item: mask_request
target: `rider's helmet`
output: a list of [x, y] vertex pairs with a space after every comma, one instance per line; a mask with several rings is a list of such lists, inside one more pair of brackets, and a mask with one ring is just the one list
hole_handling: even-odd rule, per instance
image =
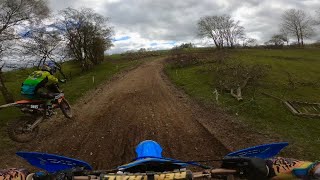
[[51, 75], [55, 74], [58, 68], [58, 67], [55, 62], [51, 61], [47, 62], [49, 63], [44, 64], [41, 68], [42, 71], [46, 71], [50, 72]]

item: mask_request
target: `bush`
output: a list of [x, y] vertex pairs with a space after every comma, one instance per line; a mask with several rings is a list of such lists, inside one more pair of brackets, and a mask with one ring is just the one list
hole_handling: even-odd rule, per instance
[[267, 65], [262, 65], [258, 64], [252, 65], [247, 65], [243, 63], [239, 63], [237, 64], [226, 64], [221, 66], [216, 69], [216, 76], [215, 74], [216, 84], [222, 89], [227, 89], [225, 90], [235, 89], [239, 87], [244, 88], [248, 85], [252, 85], [255, 86], [259, 84], [261, 79], [265, 77], [268, 73], [271, 67]]
[[173, 67], [180, 68], [186, 67], [199, 64], [201, 63], [200, 57], [194, 54], [175, 54], [177, 55], [173, 55], [167, 59], [167, 62], [171, 64]]
[[131, 60], [135, 60], [144, 58], [153, 57], [160, 56], [161, 54], [161, 53], [154, 51], [142, 51], [141, 48], [138, 52], [132, 51], [128, 51], [124, 53], [121, 54], [121, 55], [124, 59]]

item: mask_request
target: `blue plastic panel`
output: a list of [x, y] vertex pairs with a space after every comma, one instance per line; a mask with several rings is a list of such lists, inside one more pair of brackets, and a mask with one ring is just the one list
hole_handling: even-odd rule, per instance
[[261, 145], [252, 147], [234, 152], [231, 153], [226, 156], [228, 157], [253, 157], [265, 159], [271, 158], [277, 155], [284, 147], [288, 146], [288, 142], [282, 142], [280, 143], [276, 143]]
[[58, 172], [59, 171], [71, 169], [77, 167], [83, 167], [88, 170], [92, 170], [92, 167], [87, 163], [83, 161], [66, 157], [50, 154], [34, 152], [17, 152], [16, 154], [21, 157], [25, 159], [27, 161], [32, 165], [38, 168], [43, 169], [50, 173]]

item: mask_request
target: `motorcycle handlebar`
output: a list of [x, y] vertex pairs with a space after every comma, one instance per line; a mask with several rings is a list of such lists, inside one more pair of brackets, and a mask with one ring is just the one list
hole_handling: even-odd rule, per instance
[[[237, 172], [236, 170], [222, 169], [214, 169], [209, 172], [196, 172], [192, 173], [192, 176], [188, 177], [186, 175], [185, 179], [195, 179], [210, 178], [214, 178], [214, 176], [223, 176], [228, 178], [228, 180], [233, 180], [236, 176]], [[86, 176], [75, 176], [74, 175], [73, 180], [84, 180], [101, 179], [103, 179], [98, 176], [94, 175], [90, 175]], [[117, 175], [113, 174], [106, 174], [106, 176], [114, 176], [116, 177], [111, 179], [131, 179], [129, 174], [127, 175], [119, 174], [118, 177], [118, 178], [116, 178]], [[136, 178], [137, 179], [147, 179], [143, 177], [145, 176], [149, 176], [146, 174], [133, 174], [130, 176], [135, 176]], [[159, 175], [157, 179], [157, 177], [153, 178], [156, 180], [159, 179], [163, 179], [163, 177], [167, 177], [164, 179], [170, 179], [170, 172], [167, 176], [165, 175]], [[172, 180], [175, 179], [173, 175], [171, 177]], [[140, 176], [141, 176], [141, 178], [137, 177]], [[123, 177], [119, 178], [121, 176]], [[131, 178], [134, 179], [136, 179], [135, 178]]]
[[[153, 174], [155, 180], [160, 179], [176, 179], [176, 176], [179, 176], [179, 179], [199, 179], [208, 178], [224, 177], [228, 179], [228, 180], [232, 180], [239, 176], [239, 172], [237, 171], [238, 170], [217, 168], [218, 169], [205, 170], [207, 171], [199, 172], [183, 171], [181, 171], [186, 173], [184, 174], [180, 172], [175, 172], [157, 173]], [[92, 175], [90, 173], [86, 175], [77, 175], [72, 177], [73, 180], [86, 180], [105, 179], [105, 177], [109, 177], [106, 179], [147, 179], [146, 177], [150, 176], [150, 174], [146, 173], [140, 173], [136, 174], [134, 173], [130, 173], [126, 174], [126, 173], [121, 174], [111, 173], [105, 173], [107, 174], [102, 173], [99, 175], [96, 174]], [[27, 180], [31, 180], [34, 174], [30, 174], [27, 178]], [[183, 178], [183, 174], [186, 177]], [[52, 178], [55, 179], [57, 178]]]
[[209, 171], [205, 172], [195, 172], [193, 173], [193, 177], [194, 179], [198, 179], [206, 177], [208, 178], [209, 177], [213, 178], [217, 176], [222, 176], [227, 177], [228, 180], [232, 180], [237, 176], [238, 172], [237, 170], [229, 169], [225, 169], [219, 168], [217, 169], [213, 169]]

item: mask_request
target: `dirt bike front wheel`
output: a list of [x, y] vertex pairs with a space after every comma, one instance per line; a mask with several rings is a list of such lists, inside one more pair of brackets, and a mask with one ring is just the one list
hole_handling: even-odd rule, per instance
[[72, 111], [71, 106], [66, 99], [64, 99], [60, 102], [59, 106], [62, 112], [66, 118], [70, 119], [74, 116], [73, 115]]
[[39, 131], [39, 126], [37, 126], [32, 129], [30, 128], [33, 123], [35, 122], [36, 118], [37, 117], [27, 116], [21, 116], [23, 117], [19, 117], [19, 118], [9, 122], [7, 128], [8, 137], [14, 141], [22, 143], [30, 142], [32, 140], [38, 135]]

